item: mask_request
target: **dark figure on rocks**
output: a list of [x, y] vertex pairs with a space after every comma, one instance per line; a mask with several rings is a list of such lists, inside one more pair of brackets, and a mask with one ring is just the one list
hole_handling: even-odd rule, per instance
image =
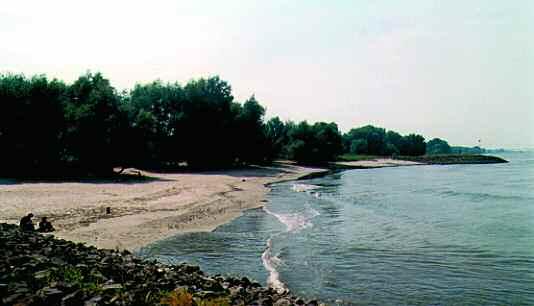
[[51, 223], [47, 219], [47, 217], [42, 217], [42, 219], [39, 223], [38, 231], [41, 232], [51, 232], [55, 230]]
[[35, 228], [32, 221], [32, 217], [35, 216], [31, 213], [30, 213], [22, 218], [21, 217], [20, 224], [20, 229], [24, 231], [35, 231]]

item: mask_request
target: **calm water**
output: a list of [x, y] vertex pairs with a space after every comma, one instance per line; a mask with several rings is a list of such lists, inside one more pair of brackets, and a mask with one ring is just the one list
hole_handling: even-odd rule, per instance
[[317, 179], [274, 185], [265, 209], [252, 210], [229, 224], [219, 227], [215, 232], [183, 235], [156, 243], [140, 252], [170, 263], [186, 261], [200, 264], [205, 271], [212, 273], [247, 275], [264, 284], [287, 287], [297, 294], [311, 298], [318, 298], [331, 304], [364, 305], [534, 305], [534, 154], [503, 154], [512, 163], [495, 165], [420, 166], [348, 171]]

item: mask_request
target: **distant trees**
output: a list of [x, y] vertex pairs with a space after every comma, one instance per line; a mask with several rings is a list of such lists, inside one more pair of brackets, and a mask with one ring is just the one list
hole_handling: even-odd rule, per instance
[[267, 122], [265, 126], [265, 131], [268, 143], [269, 149], [268, 156], [272, 158], [279, 157], [285, 157], [285, 147], [289, 141], [288, 134], [288, 130], [294, 125], [290, 122], [286, 123], [282, 122], [279, 117], [274, 117]]
[[426, 144], [426, 152], [428, 155], [443, 154], [449, 154], [452, 152], [450, 146], [447, 141], [437, 138], [435, 138], [431, 140]]
[[369, 125], [358, 128], [353, 128], [347, 133], [343, 135], [343, 142], [345, 153], [372, 155], [392, 155], [396, 154], [416, 156], [425, 154], [426, 148], [424, 138], [420, 135], [411, 134], [406, 136], [402, 136], [398, 133], [393, 131], [389, 131], [386, 133], [385, 129]]
[[266, 125], [266, 133], [271, 152], [271, 156], [276, 157], [289, 159], [306, 164], [321, 163], [335, 160], [339, 154], [343, 153], [343, 146], [341, 133], [335, 123], [318, 122], [312, 125], [305, 121], [296, 124], [290, 121], [284, 123], [277, 117], [269, 120]]
[[335, 123], [282, 122], [277, 116], [265, 122], [265, 109], [254, 96], [241, 103], [233, 98], [231, 85], [217, 77], [203, 78], [191, 81], [186, 84], [155, 82], [137, 85], [130, 91], [119, 92], [99, 73], [86, 73], [70, 84], [40, 76], [28, 78], [21, 75], [5, 74], [0, 76], [0, 169], [4, 175], [37, 176], [79, 174], [109, 175], [115, 167], [173, 167], [184, 163], [193, 168], [217, 168], [248, 164], [261, 164], [277, 158], [284, 158], [307, 164], [320, 163], [335, 160], [340, 153], [379, 155], [413, 155], [482, 152], [481, 148], [450, 147], [446, 141], [436, 138], [426, 143], [422, 135], [412, 134], [404, 136], [396, 132], [369, 125], [353, 129], [342, 135]]
[[288, 142], [285, 148], [286, 152], [288, 158], [301, 163], [318, 163], [335, 160], [338, 155], [342, 153], [342, 140], [341, 135], [336, 124], [320, 122], [311, 125], [304, 121], [297, 125], [291, 126], [288, 130]]
[[385, 129], [375, 127], [371, 125], [367, 125], [359, 128], [353, 128], [347, 133], [343, 136], [344, 142], [344, 147], [351, 153], [360, 154], [381, 155], [385, 154], [386, 147], [385, 136]]
[[426, 152], [426, 146], [424, 137], [420, 135], [414, 134], [410, 134], [403, 137], [402, 144], [399, 150], [401, 155], [415, 156], [424, 155]]

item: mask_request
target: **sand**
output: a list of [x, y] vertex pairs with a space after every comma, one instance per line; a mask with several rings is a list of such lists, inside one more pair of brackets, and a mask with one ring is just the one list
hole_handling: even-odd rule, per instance
[[[266, 184], [286, 180], [292, 180], [314, 172], [326, 171], [322, 169], [301, 167], [282, 162], [275, 167], [257, 167], [238, 170], [192, 173], [159, 173], [141, 171], [142, 175], [152, 179], [120, 182], [91, 180], [67, 182], [20, 182], [0, 179], [0, 222], [17, 223], [21, 217], [31, 212], [35, 215], [34, 223], [38, 222], [41, 216], [47, 216], [56, 228], [55, 236], [77, 242], [81, 242], [103, 248], [136, 250], [145, 245], [180, 233], [198, 231], [212, 231], [217, 227], [241, 215], [244, 210], [260, 207], [265, 203], [264, 197], [269, 190]], [[111, 214], [105, 213], [108, 206], [111, 210]], [[138, 170], [128, 169], [133, 173]]]
[[[22, 182], [0, 179], [0, 222], [17, 223], [21, 217], [31, 212], [35, 215], [34, 223], [38, 222], [41, 216], [47, 216], [56, 228], [55, 236], [77, 242], [81, 242], [103, 248], [136, 250], [152, 242], [185, 232], [213, 231], [219, 225], [226, 223], [239, 216], [246, 210], [263, 206], [265, 202], [265, 196], [269, 190], [267, 184], [288, 180], [292, 180], [318, 172], [325, 172], [325, 169], [302, 167], [284, 161], [272, 167], [254, 167], [238, 170], [191, 173], [173, 173], [139, 172], [147, 179], [118, 182], [89, 180], [65, 182]], [[336, 163], [357, 168], [371, 168], [416, 165], [421, 163], [388, 159]], [[137, 169], [128, 169], [127, 172], [138, 173]], [[107, 206], [111, 209], [111, 214], [106, 213]]]

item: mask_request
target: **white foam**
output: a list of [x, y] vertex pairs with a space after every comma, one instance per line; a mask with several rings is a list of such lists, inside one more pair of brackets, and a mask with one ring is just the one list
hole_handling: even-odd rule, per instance
[[304, 192], [309, 191], [320, 188], [320, 186], [308, 184], [293, 184], [291, 188], [293, 191], [298, 192]]
[[319, 212], [309, 206], [308, 210], [303, 214], [294, 213], [292, 214], [281, 214], [272, 212], [267, 207], [262, 208], [268, 213], [274, 216], [282, 223], [287, 227], [287, 232], [295, 232], [313, 226], [311, 219], [320, 214]]
[[[296, 232], [314, 225], [310, 220], [321, 213], [310, 207], [302, 214], [280, 214], [272, 212], [267, 208], [263, 206], [263, 210], [277, 218], [281, 223], [285, 224], [287, 228], [287, 232]], [[264, 267], [269, 273], [267, 281], [267, 285], [281, 293], [288, 289], [280, 279], [279, 273], [276, 268], [283, 263], [279, 257], [272, 255], [272, 239], [274, 236], [267, 240], [267, 246], [261, 257]]]
[[276, 269], [276, 265], [275, 260], [279, 263], [281, 262], [279, 258], [272, 256], [272, 239], [270, 238], [267, 242], [267, 247], [262, 255], [262, 261], [265, 268], [269, 273], [267, 281], [267, 285], [272, 288], [276, 290], [277, 292], [281, 293], [287, 290], [287, 288], [284, 283], [280, 281], [279, 273]]

